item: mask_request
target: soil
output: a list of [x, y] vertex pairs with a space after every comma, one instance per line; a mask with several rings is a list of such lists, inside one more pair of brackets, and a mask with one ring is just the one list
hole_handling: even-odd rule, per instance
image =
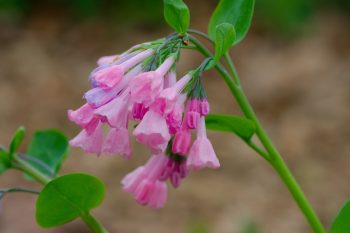
[[[343, 202], [350, 196], [350, 143], [350, 107], [350, 36], [348, 20], [336, 15], [320, 15], [308, 32], [293, 40], [286, 40], [260, 34], [253, 29], [245, 41], [232, 50], [243, 85], [250, 100], [262, 122], [314, 206], [322, 221], [327, 227]], [[172, 233], [187, 232], [195, 224], [205, 224], [212, 233], [239, 233], [247, 222], [255, 222], [264, 233], [310, 233], [310, 229], [292, 198], [270, 166], [234, 135], [209, 132], [210, 137], [223, 166], [217, 170], [204, 170], [192, 173], [177, 190], [170, 189], [167, 206], [159, 211], [140, 206], [133, 201], [132, 197], [121, 190], [120, 180], [127, 173], [144, 162], [149, 154], [147, 150], [133, 141], [134, 160], [124, 162], [119, 156], [111, 157], [88, 155], [77, 149], [72, 148], [60, 174], [72, 172], [86, 172], [100, 177], [108, 187], [103, 205], [93, 211], [111, 232], [134, 233]], [[74, 109], [83, 104], [82, 94], [89, 88], [87, 77], [99, 56], [123, 51], [134, 44], [160, 37], [168, 33], [167, 29], [149, 30], [137, 26], [116, 28], [111, 31], [96, 24], [69, 25], [60, 23], [53, 17], [46, 15], [35, 18], [25, 26], [7, 25], [0, 33], [0, 143], [7, 146], [13, 133], [21, 124], [27, 128], [26, 144], [30, 136], [36, 129], [49, 128], [59, 128], [71, 138], [80, 130], [66, 119], [66, 109]], [[11, 194], [2, 199], [0, 213], [0, 233], [51, 232], [77, 233], [89, 232], [83, 223], [78, 220], [56, 229], [40, 229], [35, 222], [35, 196], [27, 194]], [[225, 84], [215, 72], [205, 74], [205, 83], [213, 113], [240, 114]], [[39, 189], [39, 185], [25, 181], [18, 171], [8, 171], [0, 179], [0, 187], [24, 186]], [[200, 64], [202, 57], [185, 51], [180, 66], [180, 74]], [[204, 22], [195, 19], [192, 27], [205, 28]]]

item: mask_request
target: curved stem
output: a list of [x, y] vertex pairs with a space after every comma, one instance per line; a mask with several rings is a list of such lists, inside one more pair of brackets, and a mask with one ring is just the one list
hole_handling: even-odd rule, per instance
[[263, 157], [263, 158], [269, 162], [270, 160], [270, 155], [263, 150], [254, 143], [251, 141], [246, 141], [246, 144], [250, 147], [257, 153]]
[[200, 36], [204, 38], [208, 41], [213, 44], [215, 44], [213, 40], [205, 33], [201, 31], [194, 29], [189, 29], [188, 32], [199, 35]]
[[97, 219], [88, 212], [85, 212], [81, 214], [82, 221], [83, 220], [85, 222], [94, 233], [108, 233], [107, 231]]
[[29, 163], [26, 161], [20, 158], [19, 156], [15, 155], [13, 159], [14, 161], [13, 166], [14, 168], [22, 171], [34, 178], [37, 181], [44, 185], [45, 185], [51, 181], [51, 178], [47, 176], [38, 170]]
[[[315, 233], [326, 233], [325, 229], [302, 190], [290, 171], [280, 154], [263, 128], [241, 87], [237, 73], [229, 56], [224, 56], [228, 61], [234, 79], [232, 79], [222, 65], [218, 63], [215, 67], [221, 75], [235, 98], [245, 116], [256, 124], [256, 134], [268, 153], [270, 158], [270, 163], [287, 187]], [[202, 43], [192, 36], [189, 36], [190, 40], [204, 56], [212, 56], [209, 50], [204, 47]], [[237, 84], [233, 81], [236, 80]]]

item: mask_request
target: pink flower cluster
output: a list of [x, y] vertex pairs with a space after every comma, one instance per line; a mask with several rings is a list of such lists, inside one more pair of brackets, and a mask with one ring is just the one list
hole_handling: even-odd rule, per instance
[[[202, 83], [199, 76], [192, 72], [177, 80], [174, 69], [177, 58], [173, 52], [163, 58], [155, 70], [145, 68], [152, 60], [157, 55], [155, 49], [149, 48], [114, 56], [103, 57], [98, 60], [98, 66], [90, 75], [89, 79], [93, 88], [84, 94], [87, 103], [78, 109], [68, 111], [68, 118], [81, 127], [82, 131], [69, 142], [71, 146], [82, 148], [85, 152], [98, 154], [118, 154], [129, 160], [132, 155], [128, 126], [131, 121], [138, 123], [132, 132], [138, 142], [148, 147], [152, 155], [146, 164], [129, 173], [122, 181], [123, 190], [132, 194], [138, 203], [155, 208], [163, 207], [167, 198], [167, 180], [176, 188], [187, 175], [190, 170], [196, 170], [206, 167], [217, 169], [220, 165], [212, 146], [206, 135], [205, 117], [209, 112], [209, 106]], [[197, 133], [196, 139], [192, 143], [191, 134], [191, 129], [195, 129]]]

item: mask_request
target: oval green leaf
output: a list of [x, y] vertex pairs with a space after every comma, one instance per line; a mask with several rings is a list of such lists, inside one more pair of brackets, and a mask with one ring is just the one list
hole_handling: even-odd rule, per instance
[[186, 33], [189, 26], [190, 20], [190, 15], [189, 10], [186, 4], [181, 0], [164, 0], [164, 15], [165, 19], [169, 26], [171, 26], [177, 33], [184, 34]]
[[214, 62], [218, 62], [221, 57], [222, 56], [228, 51], [234, 42], [236, 37], [236, 33], [233, 25], [229, 23], [223, 23], [216, 26], [215, 43], [215, 53]]
[[242, 117], [230, 115], [208, 114], [205, 119], [207, 128], [211, 130], [227, 132], [233, 133], [240, 137], [241, 138], [246, 141], [248, 141], [251, 139], [255, 132], [255, 124], [250, 120]]
[[84, 174], [77, 173], [75, 174], [69, 174], [57, 178], [48, 183], [41, 192], [36, 203], [36, 220], [39, 225], [45, 228], [53, 227], [61, 225], [71, 221], [87, 213], [92, 209], [98, 206], [103, 201], [105, 189], [103, 183], [96, 177]]
[[28, 148], [25, 159], [33, 166], [39, 170], [46, 175], [52, 177], [56, 176], [60, 167], [62, 163], [65, 158], [68, 151], [68, 141], [66, 137], [60, 132], [53, 129], [48, 130], [36, 131]]
[[244, 38], [247, 33], [250, 26], [253, 14], [255, 1], [253, 0], [221, 0], [215, 10], [210, 20], [208, 31], [209, 34], [212, 39], [215, 40], [216, 34], [216, 27], [220, 24], [225, 23], [229, 23], [233, 25], [236, 31], [236, 36], [235, 40], [233, 44], [237, 44]]
[[348, 200], [343, 206], [335, 218], [331, 227], [330, 233], [349, 233], [350, 231], [350, 200]]
[[22, 142], [24, 138], [25, 134], [25, 129], [24, 127], [20, 127], [16, 132], [11, 142], [10, 146], [9, 155], [12, 157], [14, 153], [16, 153]]

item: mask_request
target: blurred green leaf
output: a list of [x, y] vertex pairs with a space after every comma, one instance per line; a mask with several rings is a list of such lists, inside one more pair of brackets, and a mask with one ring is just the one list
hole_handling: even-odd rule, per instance
[[254, 134], [255, 132], [255, 127], [254, 123], [250, 120], [242, 117], [230, 115], [228, 115], [208, 114], [205, 119], [207, 128], [211, 130], [219, 131], [230, 132], [235, 134], [241, 138], [246, 141], [249, 141]]
[[213, 41], [216, 37], [216, 27], [220, 24], [225, 23], [229, 23], [233, 25], [236, 32], [236, 37], [234, 43], [235, 44], [239, 43], [243, 39], [247, 33], [250, 26], [254, 10], [254, 6], [255, 2], [254, 0], [221, 0], [215, 10], [210, 20], [209, 25], [208, 32]]
[[21, 144], [23, 140], [25, 135], [25, 131], [24, 127], [19, 127], [14, 136], [10, 144], [9, 154], [11, 158], [15, 153], [16, 153]]
[[261, 233], [261, 232], [256, 224], [252, 222], [248, 222], [250, 223], [246, 223], [243, 228], [242, 231], [239, 232], [243, 233]]
[[331, 227], [330, 232], [331, 233], [349, 233], [350, 231], [350, 200], [347, 200], [335, 218]]
[[185, 34], [186, 33], [189, 26], [190, 20], [190, 15], [189, 10], [186, 4], [181, 0], [163, 0], [164, 4], [164, 16], [167, 23], [177, 32], [181, 34]]
[[216, 26], [215, 43], [215, 54], [214, 61], [217, 62], [220, 60], [221, 56], [223, 56], [230, 48], [234, 42], [236, 37], [236, 33], [233, 25], [229, 23], [223, 23]]
[[56, 176], [61, 165], [66, 156], [68, 149], [68, 141], [66, 137], [60, 132], [56, 130], [51, 129], [49, 130], [37, 131], [34, 135], [32, 140], [29, 146], [27, 151], [27, 155], [24, 159], [33, 166], [39, 170], [46, 175], [52, 177]]
[[257, 18], [260, 24], [267, 26], [271, 31], [271, 29], [277, 31], [283, 35], [289, 37], [293, 35], [298, 36], [300, 31], [305, 27], [310, 20], [314, 14], [316, 9], [315, 4], [315, 0], [311, 0], [307, 1], [303, 0], [283, 1], [267, 0], [262, 1], [257, 1], [256, 7], [257, 9]]
[[208, 233], [210, 232], [207, 226], [201, 223], [197, 223], [192, 226], [191, 227], [188, 232], [189, 233]]
[[84, 174], [80, 174], [68, 174], [55, 179], [47, 184], [41, 192], [36, 203], [36, 220], [39, 225], [46, 228], [58, 226], [71, 221], [80, 216], [87, 214], [92, 209], [98, 206], [103, 201], [105, 189], [103, 183], [96, 177]]
[[4, 149], [0, 148], [0, 175], [10, 167], [9, 156], [8, 154]]

